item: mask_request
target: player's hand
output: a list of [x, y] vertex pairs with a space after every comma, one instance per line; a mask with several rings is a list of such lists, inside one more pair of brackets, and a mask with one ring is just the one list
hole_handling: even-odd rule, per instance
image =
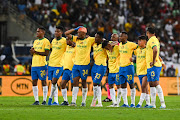
[[83, 27], [84, 26], [80, 26], [76, 28], [73, 30], [78, 30], [78, 29]]
[[150, 66], [153, 67], [155, 63], [156, 62], [150, 62]]
[[130, 58], [130, 62], [133, 62], [133, 60], [134, 59]]
[[162, 64], [163, 69], [166, 70], [166, 65], [164, 64]]
[[31, 48], [30, 50], [30, 54], [33, 55], [36, 51], [35, 52], [34, 48]]
[[74, 47], [76, 46], [76, 43], [74, 41], [71, 46]]

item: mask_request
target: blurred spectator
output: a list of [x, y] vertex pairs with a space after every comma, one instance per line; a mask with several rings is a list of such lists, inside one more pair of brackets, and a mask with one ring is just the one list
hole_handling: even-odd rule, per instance
[[14, 69], [15, 75], [21, 75], [25, 74], [25, 69], [21, 62], [17, 65], [15, 65]]
[[54, 37], [55, 31], [56, 30], [56, 26], [54, 22], [49, 26], [49, 30], [51, 34], [51, 39], [55, 38]]
[[25, 62], [24, 67], [25, 71], [25, 75], [30, 75], [31, 73], [31, 67], [28, 62]]
[[10, 66], [7, 62], [6, 60], [3, 65], [3, 75], [10, 75]]
[[166, 73], [167, 75], [167, 77], [175, 77], [175, 70], [172, 64], [171, 67], [168, 68]]

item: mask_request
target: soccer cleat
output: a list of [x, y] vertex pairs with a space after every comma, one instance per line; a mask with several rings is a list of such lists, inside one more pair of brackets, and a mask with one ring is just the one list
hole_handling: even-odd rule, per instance
[[86, 105], [86, 103], [81, 103], [81, 107], [85, 107]]
[[135, 108], [135, 105], [133, 104], [130, 105], [131, 108]]
[[95, 107], [96, 105], [96, 100], [92, 100], [91, 107]]
[[48, 105], [52, 105], [52, 98], [49, 98]]
[[103, 107], [102, 103], [98, 103], [95, 107]]
[[112, 100], [107, 97], [106, 99], [102, 100], [102, 102], [111, 102]]
[[59, 103], [55, 102], [53, 102], [52, 105], [59, 105]]
[[165, 109], [167, 107], [165, 106], [161, 106], [160, 109]]
[[143, 108], [148, 108], [149, 105], [146, 104]]
[[39, 101], [35, 101], [32, 105], [39, 105]]
[[64, 101], [59, 105], [64, 106], [68, 106], [70, 104], [66, 101]]
[[70, 106], [77, 106], [76, 103], [72, 102], [70, 102], [72, 103], [68, 105]]
[[106, 107], [119, 107], [119, 105], [117, 104], [112, 104], [108, 106]]
[[125, 107], [129, 108], [129, 105], [123, 104], [123, 105], [119, 107]]
[[156, 106], [153, 106], [151, 105], [146, 108], [156, 108]]
[[137, 108], [142, 108], [141, 105], [138, 104], [136, 107]]
[[42, 105], [46, 105], [46, 101], [44, 101], [40, 104]]

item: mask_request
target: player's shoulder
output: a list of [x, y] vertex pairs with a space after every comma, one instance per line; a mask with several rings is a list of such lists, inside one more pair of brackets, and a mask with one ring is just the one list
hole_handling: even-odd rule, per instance
[[138, 45], [134, 42], [128, 41], [126, 42], [131, 45], [133, 44], [134, 45]]

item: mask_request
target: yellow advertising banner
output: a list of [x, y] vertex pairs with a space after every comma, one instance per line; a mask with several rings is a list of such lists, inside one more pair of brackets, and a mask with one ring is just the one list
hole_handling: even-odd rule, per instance
[[[0, 76], [0, 96], [33, 96], [31, 76]], [[160, 80], [160, 84], [163, 90], [165, 96], [170, 95], [177, 95], [177, 81], [176, 77], [161, 77]], [[93, 95], [93, 82], [91, 77], [88, 77], [87, 80], [88, 91], [88, 95], [91, 96]], [[135, 82], [136, 94], [138, 96], [140, 96], [141, 92], [141, 88], [140, 83], [138, 77], [136, 77], [134, 78]], [[106, 77], [103, 77], [102, 84], [102, 95], [107, 95], [106, 84]], [[67, 85], [67, 91], [68, 96], [71, 96], [72, 94], [72, 89], [70, 81]], [[42, 85], [40, 79], [38, 82], [39, 93], [39, 97], [43, 95], [42, 89]], [[58, 82], [59, 97], [60, 95], [61, 97], [61, 87], [60, 85], [61, 81], [61, 77]], [[51, 81], [49, 81], [47, 79], [48, 90], [49, 88], [48, 96], [50, 93]], [[78, 95], [82, 95], [81, 87], [82, 89], [81, 82], [80, 83], [80, 87]], [[130, 95], [130, 89], [128, 85], [128, 95]]]

